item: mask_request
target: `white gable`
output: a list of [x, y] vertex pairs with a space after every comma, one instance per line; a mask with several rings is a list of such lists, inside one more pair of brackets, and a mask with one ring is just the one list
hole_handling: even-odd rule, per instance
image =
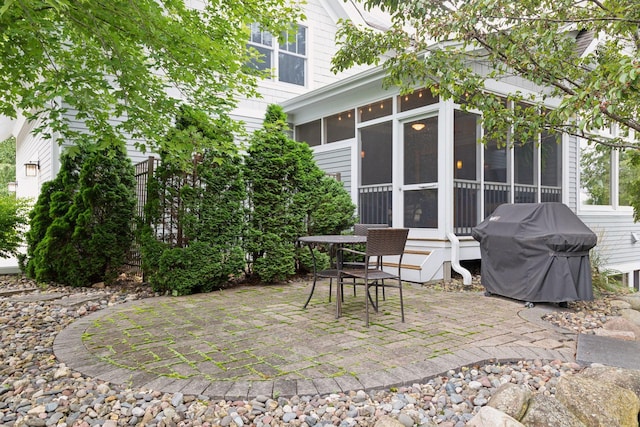
[[355, 67], [349, 70], [335, 74], [331, 70], [331, 60], [338, 48], [335, 42], [339, 19], [349, 19], [358, 24], [367, 25], [371, 22], [382, 25], [383, 21], [380, 14], [365, 11], [363, 7], [352, 1], [332, 0], [309, 0], [304, 6], [306, 21], [298, 23], [307, 28], [306, 82], [304, 86], [279, 82], [275, 80], [264, 80], [259, 83], [259, 88], [262, 98], [258, 99], [245, 99], [240, 101], [238, 107], [234, 112], [234, 118], [244, 121], [249, 131], [260, 127], [263, 120], [266, 107], [270, 104], [280, 104], [285, 101], [323, 87], [359, 73], [370, 67]]

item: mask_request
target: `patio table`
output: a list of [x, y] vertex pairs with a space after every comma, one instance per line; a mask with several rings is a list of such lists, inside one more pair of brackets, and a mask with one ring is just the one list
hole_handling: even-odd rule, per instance
[[357, 244], [366, 243], [367, 239], [365, 235], [313, 235], [300, 237], [298, 241], [307, 245], [311, 253], [313, 262], [313, 282], [311, 290], [303, 308], [306, 308], [313, 295], [318, 277], [337, 278], [336, 289], [336, 318], [340, 317], [341, 313], [342, 292], [342, 288], [339, 283], [339, 272], [342, 267], [342, 251], [336, 251], [336, 268], [318, 271], [316, 265], [316, 261], [312, 246], [315, 244], [329, 245], [331, 251], [335, 248], [348, 244]]

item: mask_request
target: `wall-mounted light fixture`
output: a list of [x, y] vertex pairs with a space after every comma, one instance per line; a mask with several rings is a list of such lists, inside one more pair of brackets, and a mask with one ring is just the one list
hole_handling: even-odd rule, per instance
[[18, 183], [14, 181], [15, 182], [8, 182], [7, 186], [8, 192], [15, 193], [16, 193], [17, 189]]
[[413, 123], [411, 126], [414, 130], [419, 131], [423, 130], [426, 126], [425, 124], [420, 122], [415, 122], [417, 123]]
[[631, 242], [634, 243], [638, 243], [636, 242], [640, 241], [640, 235], [636, 232], [631, 232]]
[[25, 174], [26, 176], [31, 177], [37, 176], [40, 167], [39, 162], [40, 161], [34, 162], [30, 161], [30, 162], [25, 163]]
[[459, 170], [463, 168], [463, 161], [461, 160], [457, 160], [456, 164], [456, 168]]

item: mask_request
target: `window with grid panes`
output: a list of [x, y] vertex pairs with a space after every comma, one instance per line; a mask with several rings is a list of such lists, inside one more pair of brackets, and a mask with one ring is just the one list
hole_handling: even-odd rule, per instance
[[282, 34], [277, 42], [269, 32], [261, 30], [260, 26], [256, 23], [251, 25], [251, 37], [249, 46], [257, 50], [260, 55], [260, 60], [254, 60], [251, 65], [260, 70], [272, 69], [278, 81], [304, 86], [306, 78], [306, 73], [307, 51], [306, 47], [307, 31], [306, 27], [298, 25], [296, 29]]

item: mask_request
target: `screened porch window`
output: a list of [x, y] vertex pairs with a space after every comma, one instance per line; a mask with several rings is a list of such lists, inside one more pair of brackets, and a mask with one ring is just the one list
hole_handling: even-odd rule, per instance
[[478, 148], [478, 142], [480, 138], [480, 116], [467, 112], [456, 110], [454, 114], [454, 162], [453, 166], [454, 174], [454, 228], [458, 234], [470, 234], [472, 228], [479, 223], [479, 203], [480, 183], [478, 179], [478, 164], [477, 160]]
[[353, 110], [348, 110], [325, 118], [326, 128], [326, 142], [329, 143], [355, 138], [355, 115]]
[[360, 129], [360, 185], [358, 199], [359, 218], [361, 223], [386, 223], [392, 226], [392, 146], [393, 142], [392, 133], [392, 122], [388, 121]]
[[402, 112], [438, 103], [439, 99], [437, 96], [433, 96], [430, 89], [426, 88], [420, 88], [409, 94], [403, 95], [398, 96], [400, 111]]
[[364, 122], [391, 115], [393, 111], [392, 110], [392, 98], [388, 98], [383, 100], [375, 102], [362, 106], [358, 107], [359, 122]]
[[404, 124], [404, 186], [416, 185], [419, 187], [403, 191], [404, 205], [404, 225], [408, 227], [421, 228], [438, 228], [438, 189], [419, 189], [420, 184], [438, 183], [438, 116], [409, 122]]
[[295, 127], [295, 137], [296, 141], [300, 142], [304, 142], [311, 146], [316, 146], [321, 144], [321, 120], [318, 119], [314, 121], [303, 124]]
[[562, 173], [562, 164], [561, 135], [556, 133], [551, 133], [547, 131], [543, 131], [540, 138], [541, 197], [541, 202], [561, 202]]
[[361, 185], [391, 184], [392, 180], [392, 123], [390, 121], [360, 129], [361, 149], [360, 153], [361, 161]]

